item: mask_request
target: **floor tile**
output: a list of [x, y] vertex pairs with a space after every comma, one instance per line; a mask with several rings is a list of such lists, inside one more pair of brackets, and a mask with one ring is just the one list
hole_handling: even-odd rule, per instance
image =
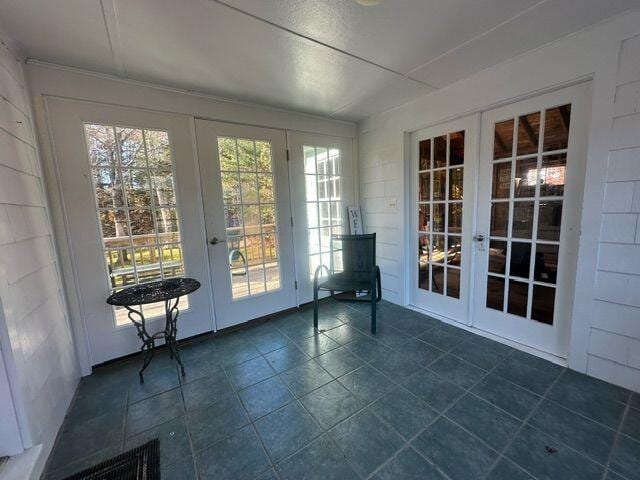
[[489, 471], [498, 455], [484, 444], [445, 418], [440, 418], [412, 442], [413, 447], [454, 480], [482, 479]]
[[350, 351], [366, 361], [374, 361], [379, 358], [382, 358], [390, 353], [392, 350], [370, 337], [364, 337], [348, 344], [346, 346]]
[[383, 358], [376, 359], [375, 361], [371, 362], [371, 366], [380, 371], [388, 377], [399, 383], [404, 381], [421, 369], [421, 366], [405, 356], [404, 352], [394, 351]]
[[139, 378], [132, 378], [129, 395], [129, 403], [134, 403], [144, 399], [175, 388], [179, 386], [178, 371], [174, 365], [166, 368], [158, 369], [149, 372], [145, 371], [144, 376], [144, 383], [140, 383]]
[[329, 351], [315, 359], [319, 364], [333, 376], [337, 378], [356, 369], [364, 364], [363, 360], [357, 357], [344, 347]]
[[475, 435], [481, 439], [496, 451], [501, 451], [518, 430], [522, 422], [503, 412], [476, 396], [471, 394], [467, 394], [456, 402], [445, 414], [448, 418], [457, 424]]
[[231, 434], [248, 423], [250, 423], [244, 409], [239, 400], [235, 396], [226, 398], [220, 401], [192, 411], [187, 415], [187, 419], [194, 448], [197, 451]]
[[472, 392], [509, 413], [521, 419], [525, 419], [537, 404], [541, 397], [510, 382], [492, 373], [486, 377], [472, 389]]
[[215, 377], [206, 377], [183, 386], [182, 388], [186, 409], [191, 410], [202, 407], [205, 405], [215, 403], [235, 395], [231, 386], [226, 377], [221, 378]]
[[237, 391], [271, 377], [275, 375], [275, 372], [264, 358], [258, 357], [246, 362], [232, 366], [227, 371], [230, 379]]
[[256, 480], [278, 480], [278, 478], [273, 468], [271, 468], [254, 479]]
[[345, 419], [364, 406], [364, 403], [356, 397], [337, 381], [333, 381], [325, 385], [302, 397], [301, 402], [316, 420], [324, 429], [328, 429]]
[[542, 395], [552, 383], [562, 372], [563, 368], [550, 362], [519, 351], [516, 351], [505, 359], [493, 372], [506, 379], [540, 395]]
[[633, 393], [630, 401], [630, 405], [635, 408], [638, 409], [640, 409], [640, 392], [637, 392]]
[[450, 355], [446, 355], [429, 366], [429, 369], [459, 386], [466, 389], [470, 388], [482, 379], [486, 372], [475, 366]]
[[141, 401], [129, 406], [128, 411], [126, 428], [127, 436], [132, 436], [171, 420], [184, 414], [184, 408], [180, 389], [175, 389]]
[[398, 315], [392, 315], [393, 318], [391, 323], [394, 327], [403, 332], [413, 336], [419, 336], [427, 330], [434, 327], [440, 322], [427, 316], [418, 314], [414, 312], [407, 314], [406, 310]]
[[372, 402], [387, 392], [395, 387], [394, 383], [383, 375], [372, 368], [366, 365], [339, 378], [337, 380], [358, 398], [368, 403]]
[[225, 368], [242, 363], [260, 356], [260, 352], [253, 345], [246, 343], [234, 348], [230, 348], [220, 355], [220, 361]]
[[278, 373], [281, 373], [300, 365], [308, 361], [310, 358], [295, 345], [291, 345], [278, 350], [276, 350], [264, 356], [274, 370]]
[[580, 454], [540, 431], [526, 424], [515, 438], [513, 442], [507, 450], [504, 455], [537, 478], [571, 480], [592, 480], [601, 479], [603, 474], [603, 468]]
[[424, 401], [436, 410], [441, 412], [447, 408], [452, 402], [464, 393], [463, 389], [428, 370], [421, 370], [411, 377], [404, 383], [404, 387]]
[[77, 395], [67, 414], [67, 423], [76, 423], [88, 420], [92, 418], [107, 414], [111, 417], [112, 421], [123, 421], [127, 402], [127, 394], [126, 389], [121, 391], [111, 391], [101, 392], [97, 394], [83, 393], [81, 386]]
[[297, 318], [282, 326], [279, 326], [279, 330], [293, 341], [296, 342], [312, 336], [317, 333], [313, 326], [313, 322], [312, 318], [308, 320], [304, 318]]
[[466, 340], [461, 337], [437, 328], [432, 328], [421, 334], [418, 338], [426, 343], [436, 347], [444, 351], [447, 351]]
[[300, 449], [317, 437], [322, 434], [322, 430], [313, 419], [298, 402], [294, 402], [262, 418], [254, 424], [272, 461], [277, 462]]
[[272, 331], [262, 334], [253, 340], [253, 343], [260, 353], [266, 354], [292, 344], [292, 341], [278, 331]]
[[629, 408], [624, 418], [621, 431], [625, 434], [635, 439], [636, 440], [640, 441], [640, 410], [633, 408]]
[[623, 477], [617, 474], [610, 470], [608, 470], [604, 480], [625, 480]]
[[187, 361], [183, 360], [185, 367], [185, 376], [180, 378], [181, 384], [186, 384], [204, 378], [226, 378], [225, 372], [217, 358], [204, 355], [195, 359]]
[[386, 325], [379, 325], [378, 324], [376, 334], [372, 336], [381, 343], [389, 347], [394, 348], [398, 347], [404, 344], [413, 338], [413, 337], [393, 327]]
[[210, 446], [196, 454], [196, 461], [201, 480], [250, 480], [269, 468], [269, 462], [255, 432], [251, 426], [246, 426], [232, 435]]
[[161, 476], [162, 480], [197, 480], [197, 476], [195, 470], [193, 458], [189, 454], [189, 456], [173, 464], [161, 467]]
[[325, 335], [335, 341], [341, 345], [344, 345], [363, 337], [364, 335], [363, 333], [349, 325], [340, 325], [340, 326], [324, 332]]
[[127, 439], [125, 446], [125, 451], [136, 447], [156, 438], [160, 440], [160, 457], [161, 465], [168, 465], [179, 461], [184, 458], [191, 456], [191, 446], [186, 423], [184, 417], [180, 417]]
[[627, 478], [629, 480], [636, 480], [640, 479], [640, 443], [623, 435], [619, 435], [613, 448], [609, 466], [611, 469]]
[[445, 477], [423, 458], [411, 448], [405, 448], [395, 457], [380, 469], [373, 477], [374, 480], [445, 480]]
[[546, 399], [536, 410], [528, 421], [531, 425], [552, 436], [596, 461], [605, 465], [614, 440], [615, 431], [596, 423], [566, 409]]
[[571, 370], [566, 370], [562, 376], [552, 388], [548, 394], [549, 398], [562, 405], [608, 426], [612, 428], [617, 429], [625, 409], [629, 394], [627, 390]]
[[[48, 463], [47, 473], [42, 475], [41, 480], [64, 480], [68, 477], [109, 459], [122, 453], [122, 449], [120, 444], [115, 444], [111, 446], [75, 461], [69, 461], [60, 457], [58, 452], [54, 451]], [[58, 445], [55, 449], [58, 450]]]
[[317, 333], [310, 337], [297, 342], [298, 347], [309, 356], [313, 358], [341, 346], [336, 342], [322, 333]]
[[450, 350], [450, 354], [462, 359], [483, 369], [488, 370], [492, 368], [504, 359], [509, 351], [506, 352], [502, 349], [494, 349], [490, 344], [473, 342], [471, 338], [463, 343], [459, 344]]
[[333, 378], [313, 360], [309, 361], [281, 374], [281, 378], [298, 397], [302, 396], [319, 387], [333, 380]]
[[332, 438], [347, 457], [350, 463], [359, 475], [366, 477], [383, 464], [399, 450], [404, 443], [403, 439], [368, 409], [360, 412], [334, 427], [330, 432]]
[[434, 420], [437, 415], [436, 411], [432, 409], [424, 402], [402, 387], [399, 387], [384, 395], [371, 406], [371, 410], [385, 420], [403, 436], [408, 439], [414, 436], [428, 426], [430, 422]]
[[251, 418], [254, 420], [263, 416], [287, 404], [294, 400], [293, 395], [279, 377], [273, 377], [244, 389], [238, 392], [241, 400], [248, 412]]
[[487, 480], [535, 480], [534, 478], [510, 461], [504, 458], [502, 458], [490, 473], [487, 478]]
[[277, 465], [277, 469], [282, 480], [301, 480], [356, 479], [357, 475], [348, 463], [344, 455], [334, 444], [327, 434], [316, 440], [299, 452]]
[[409, 359], [423, 367], [427, 367], [445, 353], [443, 351], [416, 338], [415, 338], [402, 345], [401, 352]]

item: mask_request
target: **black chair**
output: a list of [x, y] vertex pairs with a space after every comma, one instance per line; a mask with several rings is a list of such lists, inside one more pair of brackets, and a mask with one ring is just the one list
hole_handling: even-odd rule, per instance
[[[331, 292], [331, 296], [338, 300], [365, 301], [371, 303], [371, 333], [376, 334], [376, 303], [382, 299], [380, 270], [376, 263], [376, 233], [363, 235], [332, 235], [330, 242], [330, 266], [320, 265], [316, 268], [314, 276], [314, 327], [318, 329], [318, 292], [322, 290]], [[347, 298], [336, 296], [336, 292], [361, 292], [368, 291], [368, 296]], [[321, 278], [323, 270], [329, 275], [325, 278]]]

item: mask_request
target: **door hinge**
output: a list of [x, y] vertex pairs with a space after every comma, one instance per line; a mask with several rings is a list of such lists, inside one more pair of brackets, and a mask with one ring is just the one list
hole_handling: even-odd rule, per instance
[[294, 226], [294, 222], [293, 217], [290, 217], [290, 222], [292, 228]]
[[290, 156], [289, 149], [286, 149], [286, 159], [288, 163], [290, 159]]
[[297, 280], [293, 282], [295, 283], [294, 284], [295, 290], [298, 290], [298, 284]]

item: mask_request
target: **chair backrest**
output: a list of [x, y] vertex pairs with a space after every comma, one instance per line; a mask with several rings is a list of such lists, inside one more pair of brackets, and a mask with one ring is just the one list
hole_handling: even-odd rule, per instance
[[368, 280], [376, 263], [376, 233], [371, 234], [357, 235], [332, 235], [331, 240], [331, 262], [330, 269], [332, 274], [341, 273], [349, 277], [360, 280]]

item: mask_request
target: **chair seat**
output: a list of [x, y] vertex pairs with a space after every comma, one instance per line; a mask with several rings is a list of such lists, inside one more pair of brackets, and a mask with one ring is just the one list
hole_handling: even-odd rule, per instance
[[341, 291], [348, 291], [371, 290], [371, 280], [360, 277], [356, 277], [349, 275], [344, 275], [339, 273], [331, 276], [326, 280], [318, 284], [318, 288], [322, 290]]

